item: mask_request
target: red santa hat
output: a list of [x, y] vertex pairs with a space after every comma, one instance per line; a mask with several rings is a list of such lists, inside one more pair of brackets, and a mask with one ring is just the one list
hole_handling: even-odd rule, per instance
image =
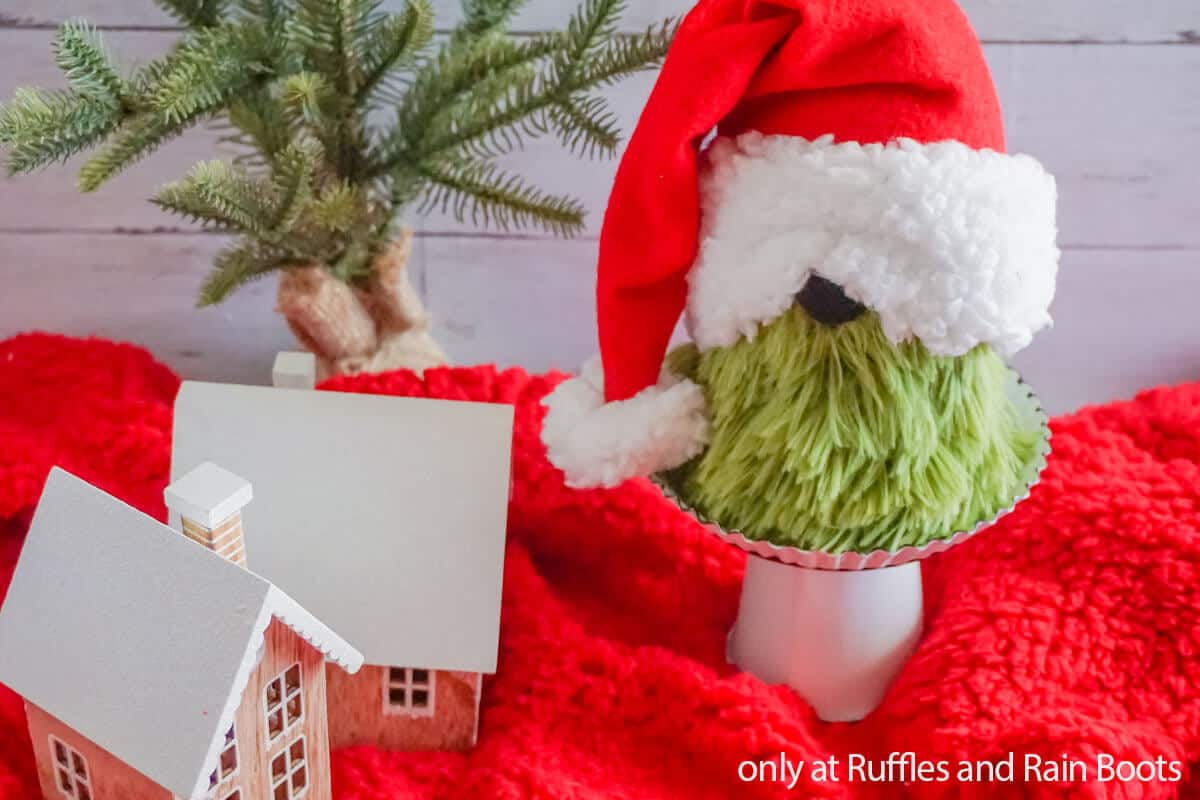
[[[1006, 154], [1000, 107], [981, 47], [955, 0], [702, 0], [680, 28], [617, 173], [600, 240], [597, 297], [601, 360], [550, 395], [543, 437], [550, 457], [574, 486], [613, 485], [631, 477], [677, 466], [703, 450], [708, 429], [700, 387], [664, 372], [663, 361], [672, 332], [686, 309], [689, 333], [701, 349], [729, 346], [785, 312], [809, 279], [818, 274], [878, 314], [887, 335], [897, 342], [916, 337], [935, 354], [959, 355], [984, 342], [1006, 356], [1025, 346], [1048, 321], [1057, 268], [1055, 181], [1034, 159]], [[702, 156], [701, 147], [715, 127], [718, 135]]]

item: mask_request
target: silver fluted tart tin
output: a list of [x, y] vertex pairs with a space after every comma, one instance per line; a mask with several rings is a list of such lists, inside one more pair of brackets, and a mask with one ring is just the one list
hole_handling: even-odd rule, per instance
[[954, 547], [986, 529], [1011, 512], [1028, 497], [1033, 488], [1039, 481], [1051, 451], [1049, 419], [1035, 393], [1014, 370], [1010, 369], [1008, 389], [1011, 402], [1018, 412], [1020, 423], [1029, 430], [1040, 432], [1038, 444], [1024, 468], [1022, 491], [992, 517], [979, 522], [971, 528], [919, 546], [907, 546], [895, 551], [877, 550], [870, 552], [854, 552], [831, 553], [777, 545], [767, 541], [748, 538], [740, 532], [727, 530], [717, 522], [709, 519], [690, 506], [676, 494], [667, 481], [659, 476], [654, 476], [654, 482], [680, 509], [694, 518], [713, 535], [751, 554], [782, 563], [806, 568], [837, 571], [859, 571], [897, 566], [926, 558]]

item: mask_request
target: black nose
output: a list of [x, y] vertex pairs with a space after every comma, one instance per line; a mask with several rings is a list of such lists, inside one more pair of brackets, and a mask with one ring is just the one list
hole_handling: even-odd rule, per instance
[[796, 301], [815, 321], [830, 326], [837, 326], [854, 320], [866, 311], [866, 307], [847, 296], [839, 285], [813, 274], [796, 297]]

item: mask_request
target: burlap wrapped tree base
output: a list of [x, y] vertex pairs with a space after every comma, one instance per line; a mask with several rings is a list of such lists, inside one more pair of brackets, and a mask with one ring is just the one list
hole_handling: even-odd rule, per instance
[[431, 319], [409, 278], [407, 268], [412, 249], [413, 233], [407, 229], [377, 258], [366, 286], [353, 287], [336, 278], [325, 267], [316, 265], [286, 271], [279, 282], [278, 309], [301, 344], [317, 356], [319, 376], [386, 371], [403, 368], [421, 372], [427, 368], [447, 364], [446, 356], [431, 334]]

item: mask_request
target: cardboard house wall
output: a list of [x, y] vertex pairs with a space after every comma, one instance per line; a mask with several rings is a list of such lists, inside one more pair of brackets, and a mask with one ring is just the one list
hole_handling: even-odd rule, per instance
[[512, 406], [185, 382], [176, 401], [172, 475], [181, 475], [203, 461], [217, 461], [253, 481], [259, 500], [245, 511], [248, 563], [342, 633], [364, 655], [366, 667], [352, 676], [329, 672], [330, 730], [333, 747], [367, 744], [393, 749], [466, 749], [476, 742], [482, 675], [495, 672], [509, 484]]
[[57, 468], [49, 476], [0, 615], [0, 679], [25, 699], [41, 787], [46, 800], [169, 800], [174, 797], [223, 800], [328, 799], [330, 795], [326, 708], [326, 661], [350, 672], [360, 667], [363, 656], [271, 583]]

